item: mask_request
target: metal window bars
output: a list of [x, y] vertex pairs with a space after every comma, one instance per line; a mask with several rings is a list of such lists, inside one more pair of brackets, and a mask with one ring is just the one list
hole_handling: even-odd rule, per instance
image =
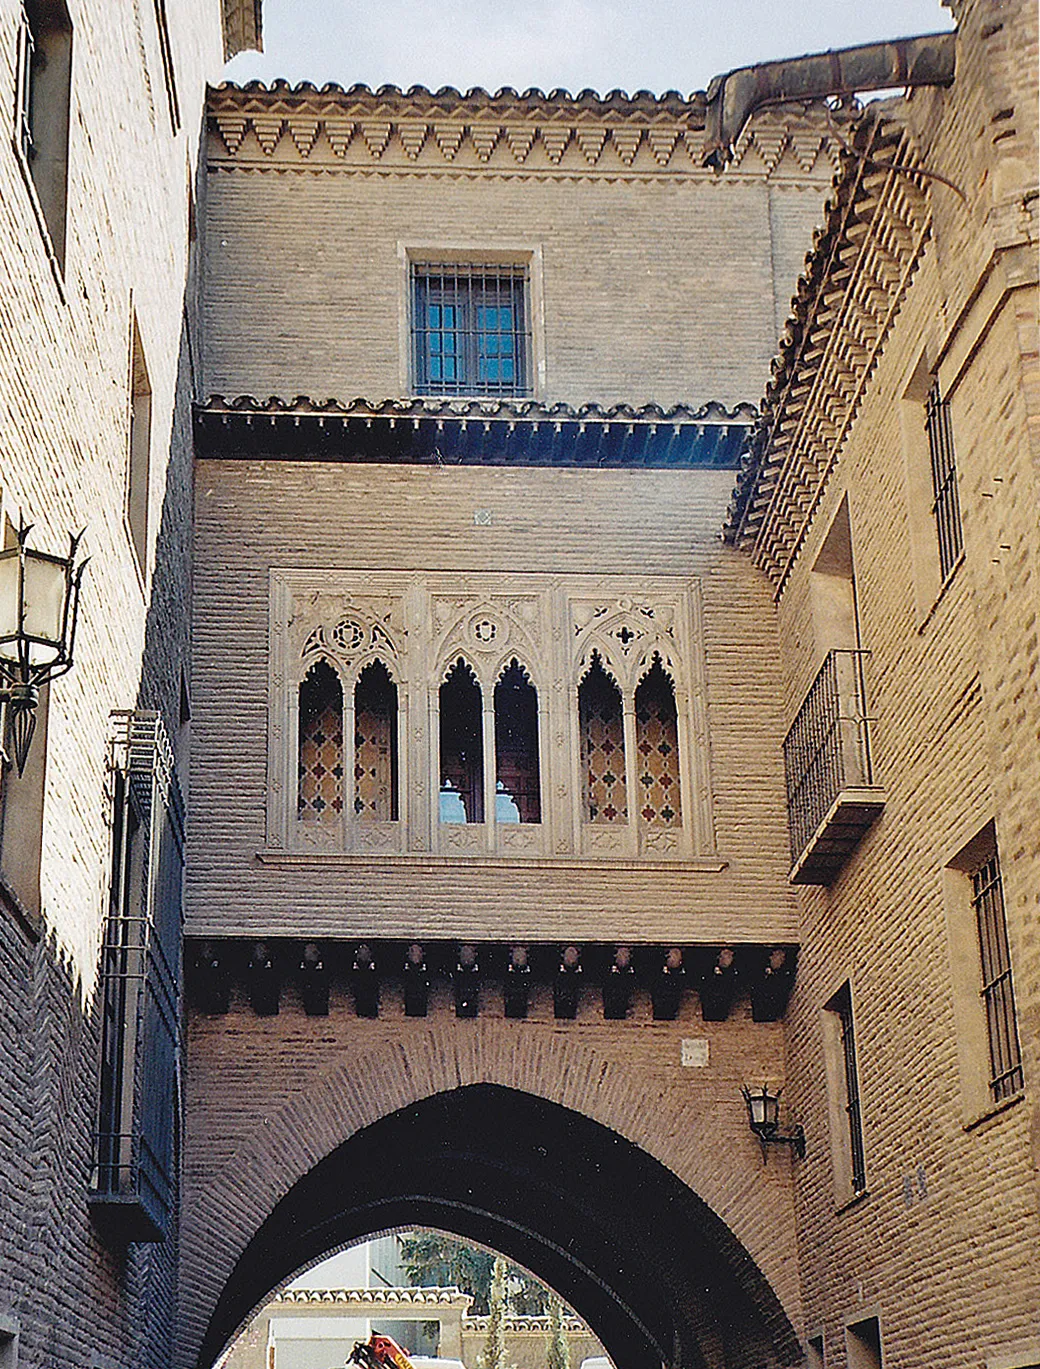
[[36, 39], [28, 16], [23, 7], [19, 27], [17, 53], [17, 85], [15, 126], [15, 137], [18, 148], [27, 162], [32, 160], [36, 152], [32, 123], [33, 85], [33, 72], [36, 59]]
[[850, 1179], [853, 1192], [860, 1193], [866, 1189], [866, 1179], [861, 1104], [859, 1089], [852, 1004], [849, 986], [845, 984], [833, 1001], [833, 1008], [838, 1014], [840, 1025], [846, 1110], [849, 1143]]
[[521, 265], [444, 263], [411, 265], [413, 385], [418, 394], [523, 396], [530, 393], [531, 341], [527, 295], [528, 267]]
[[926, 401], [926, 429], [930, 453], [933, 496], [932, 512], [936, 523], [941, 579], [945, 583], [961, 558], [963, 546], [953, 434], [948, 401], [943, 400], [937, 379], [932, 385]]
[[783, 743], [792, 861], [797, 862], [812, 840], [836, 798], [844, 788], [872, 786], [873, 780], [864, 673], [864, 662], [870, 653], [857, 649], [836, 649], [828, 653]]
[[1021, 1091], [1024, 1085], [1023, 1070], [1017, 1024], [1001, 873], [998, 856], [995, 851], [985, 862], [972, 872], [972, 904], [975, 911], [980, 951], [982, 980], [981, 997], [985, 1013], [990, 1062], [990, 1091], [994, 1101], [999, 1102]]
[[109, 908], [101, 953], [102, 1059], [91, 1202], [95, 1214], [129, 1240], [161, 1240], [168, 1230], [175, 1203], [177, 1118], [179, 1113], [181, 890], [183, 862], [183, 808], [171, 753], [160, 716], [146, 712], [114, 713], [110, 761], [113, 856]]

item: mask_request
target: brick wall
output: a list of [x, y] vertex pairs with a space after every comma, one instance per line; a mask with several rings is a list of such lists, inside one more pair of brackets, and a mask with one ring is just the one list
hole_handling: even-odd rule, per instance
[[[191, 934], [552, 937], [784, 940], [791, 928], [778, 737], [776, 656], [765, 586], [745, 560], [717, 541], [716, 532], [733, 478], [730, 472], [520, 471], [202, 461], [198, 467], [194, 617], [194, 749], [186, 923]], [[708, 738], [697, 743], [710, 759], [717, 851], [675, 870], [546, 859], [473, 867], [464, 860], [416, 860], [403, 866], [360, 857], [329, 863], [280, 859], [266, 838], [269, 569], [282, 568], [431, 569], [560, 574], [631, 573], [633, 592], [645, 575], [695, 576], [702, 591]], [[474, 526], [474, 509], [491, 509], [492, 525]]]
[[[832, 887], [802, 894], [799, 980], [786, 1020], [791, 1098], [809, 1134], [809, 1156], [798, 1172], [798, 1219], [807, 1333], [823, 1336], [828, 1366], [845, 1364], [844, 1325], [868, 1316], [879, 1317], [885, 1363], [906, 1366], [1037, 1362], [1035, 1311], [1040, 1295], [1034, 1263], [1038, 1213], [1036, 1132], [1037, 908], [1037, 696], [1036, 217], [1036, 14], [1031, 4], [962, 6], [957, 81], [950, 92], [920, 92], [903, 110], [918, 139], [923, 163], [956, 182], [968, 203], [939, 183], [928, 186], [933, 234], [778, 603], [787, 715], [793, 717], [819, 660], [810, 570], [843, 499], [849, 500], [861, 640], [871, 654], [868, 674], [876, 779], [888, 796], [885, 811]], [[993, 818], [1003, 869], [1026, 1091], [1003, 1110], [965, 1094], [958, 1063], [965, 1030], [956, 999], [946, 865]], [[867, 1194], [843, 1209], [834, 1199], [820, 1011], [846, 978], [852, 984], [866, 1151]], [[923, 356], [951, 403], [965, 557], [943, 589], [921, 575], [938, 558], [930, 509], [914, 505], [913, 462], [928, 459], [920, 398], [907, 398]]]
[[[327, 111], [357, 130], [345, 153], [336, 151], [317, 129], [324, 105], [311, 111], [264, 97], [216, 95], [209, 144], [210, 181], [206, 241], [206, 393], [381, 399], [403, 393], [401, 361], [406, 249], [443, 247], [475, 255], [513, 248], [539, 253], [544, 329], [535, 347], [546, 368], [539, 398], [570, 403], [740, 403], [760, 394], [779, 328], [831, 175], [834, 147], [821, 120], [807, 122], [808, 152], [795, 153], [784, 124], [742, 144], [740, 164], [721, 180], [695, 164], [701, 134], [692, 132], [666, 156], [652, 154], [646, 135], [654, 121], [644, 117], [630, 130], [640, 143], [630, 164], [622, 163], [609, 140], [592, 166], [574, 136], [555, 165], [538, 142], [520, 163], [503, 134], [491, 156], [478, 157], [468, 135], [449, 161], [430, 135], [417, 156], [405, 153], [397, 130], [418, 117], [406, 98], [371, 102], [373, 120], [393, 119], [385, 151], [374, 156], [360, 130], [382, 128], [345, 96]], [[537, 118], [522, 107], [498, 115], [498, 123], [534, 138]], [[464, 100], [422, 115], [457, 122], [460, 139], [473, 116]], [[568, 109], [551, 110], [555, 126], [567, 128]], [[677, 126], [696, 112], [692, 103], [673, 116]], [[606, 126], [619, 118], [612, 107], [599, 117]], [[215, 127], [221, 120], [233, 153]]]
[[[182, 128], [173, 134], [152, 6], [118, 2], [68, 5], [74, 25], [65, 270], [55, 271], [34, 206], [30, 180], [7, 134], [0, 149], [0, 263], [3, 346], [0, 350], [0, 501], [3, 515], [16, 526], [20, 510], [35, 526], [31, 542], [46, 551], [64, 552], [68, 531], [86, 528], [82, 551], [89, 556], [73, 671], [49, 690], [40, 896], [23, 919], [0, 906], [0, 1073], [0, 1168], [4, 1217], [0, 1234], [0, 1311], [19, 1326], [18, 1362], [30, 1366], [164, 1362], [171, 1328], [174, 1246], [117, 1254], [104, 1247], [88, 1220], [86, 1202], [97, 1095], [96, 975], [110, 853], [104, 772], [109, 710], [139, 706], [161, 708], [176, 729], [180, 667], [188, 665], [185, 596], [190, 477], [189, 374], [183, 302], [187, 258], [188, 188], [194, 178], [203, 85], [221, 63], [220, 5], [213, 3], [168, 6]], [[124, 517], [132, 298], [151, 376], [153, 428], [149, 566], [139, 578]], [[8, 130], [14, 118], [18, 4], [0, 11], [0, 104]], [[20, 884], [20, 854], [7, 847], [7, 874]]]

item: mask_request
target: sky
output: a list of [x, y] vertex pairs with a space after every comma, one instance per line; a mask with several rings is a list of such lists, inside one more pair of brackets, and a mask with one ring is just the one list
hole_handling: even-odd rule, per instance
[[483, 87], [492, 91], [501, 87], [609, 91], [613, 89], [690, 92], [705, 89], [713, 75], [756, 62], [952, 28], [951, 16], [938, 0], [641, 0], [444, 0], [264, 0], [264, 54], [240, 54], [226, 68], [225, 79], [242, 83], [255, 78], [371, 85]]

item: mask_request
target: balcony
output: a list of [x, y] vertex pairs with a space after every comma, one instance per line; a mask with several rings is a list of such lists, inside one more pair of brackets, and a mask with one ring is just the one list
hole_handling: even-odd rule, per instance
[[791, 883], [829, 885], [884, 807], [885, 795], [873, 780], [864, 676], [865, 651], [831, 650], [820, 669], [784, 741], [784, 750], [792, 860]]

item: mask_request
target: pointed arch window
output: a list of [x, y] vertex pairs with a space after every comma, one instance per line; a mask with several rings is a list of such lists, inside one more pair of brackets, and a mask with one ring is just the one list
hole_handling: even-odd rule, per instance
[[451, 668], [439, 691], [440, 735], [440, 787], [439, 816], [442, 823], [480, 823], [484, 822], [482, 693], [473, 671], [461, 657]]
[[398, 817], [397, 687], [382, 661], [373, 661], [361, 671], [354, 690], [354, 813], [363, 821], [396, 821]]
[[578, 689], [585, 821], [596, 824], [626, 823], [628, 819], [624, 733], [624, 718], [621, 691], [604, 668], [598, 652], [594, 652], [590, 666]]
[[343, 748], [343, 692], [339, 677], [326, 660], [320, 660], [311, 667], [299, 688], [299, 742], [298, 815], [306, 821], [334, 822], [340, 818], [343, 808], [344, 781]]
[[537, 692], [523, 667], [514, 658], [500, 676], [494, 691], [496, 782], [496, 823], [540, 823], [541, 815]]
[[645, 823], [657, 826], [678, 827], [682, 826], [677, 712], [673, 682], [664, 668], [659, 656], [655, 656], [651, 668], [644, 676], [635, 693], [637, 771], [640, 817]]

